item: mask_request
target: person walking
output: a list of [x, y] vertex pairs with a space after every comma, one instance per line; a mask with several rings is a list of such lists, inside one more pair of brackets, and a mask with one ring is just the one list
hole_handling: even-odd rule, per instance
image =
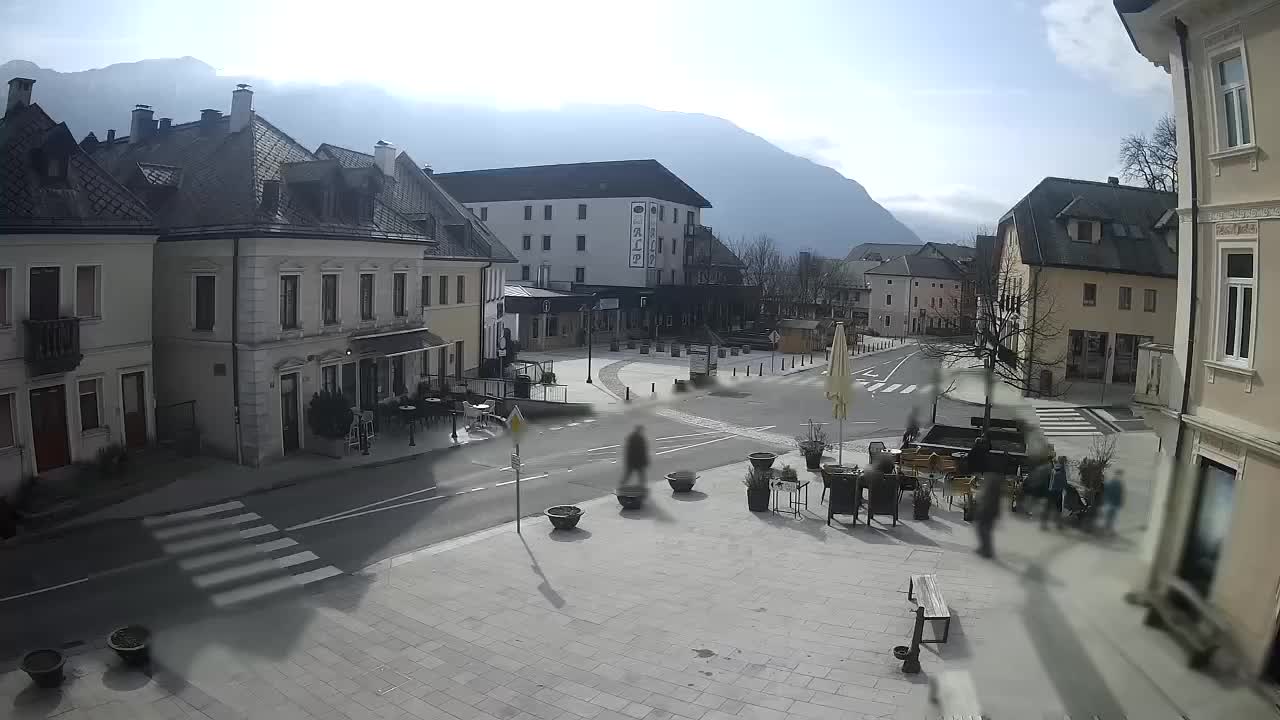
[[998, 473], [988, 472], [982, 474], [976, 500], [975, 515], [975, 527], [978, 538], [977, 554], [987, 559], [994, 558], [993, 537], [994, 526], [999, 515], [1003, 485], [1003, 479]]
[[1107, 534], [1114, 534], [1114, 527], [1116, 516], [1124, 503], [1125, 487], [1122, 469], [1115, 469], [1105, 482], [1102, 491], [1102, 500], [1104, 511], [1104, 527]]
[[624, 473], [620, 486], [627, 486], [633, 473], [638, 476], [637, 486], [645, 486], [645, 470], [649, 463], [648, 449], [642, 426], [637, 425], [633, 431], [627, 437], [624, 446]]
[[1050, 514], [1055, 515], [1055, 524], [1059, 529], [1063, 526], [1061, 512], [1063, 495], [1067, 487], [1068, 473], [1068, 460], [1066, 456], [1059, 456], [1053, 470], [1050, 481], [1041, 518], [1041, 530], [1048, 529], [1048, 525]]
[[1044, 451], [1034, 457], [1034, 463], [1023, 484], [1021, 511], [1033, 516], [1035, 504], [1040, 501], [1048, 502], [1047, 497], [1052, 480], [1053, 468], [1053, 456], [1051, 452]]
[[908, 418], [907, 423], [902, 439], [902, 443], [901, 447], [905, 449], [907, 445], [915, 441], [920, 431], [919, 422], [917, 416], [917, 410], [914, 406], [910, 411]]

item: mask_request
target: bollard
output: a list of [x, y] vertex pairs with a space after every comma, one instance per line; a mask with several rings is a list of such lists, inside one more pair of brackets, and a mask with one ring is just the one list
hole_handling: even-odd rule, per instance
[[758, 373], [759, 377], [763, 375], [763, 365], [762, 361], [759, 365]]
[[750, 368], [748, 364], [746, 367], [746, 376], [749, 377], [750, 377]]
[[626, 401], [629, 402], [630, 398], [630, 390], [629, 386], [626, 386]]
[[652, 394], [656, 392], [656, 383], [651, 383], [651, 394]]
[[733, 369], [733, 377], [736, 377], [736, 365]]

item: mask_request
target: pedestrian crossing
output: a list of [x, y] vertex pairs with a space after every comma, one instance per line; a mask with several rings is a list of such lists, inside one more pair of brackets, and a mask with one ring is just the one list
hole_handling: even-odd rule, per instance
[[166, 555], [175, 560], [178, 568], [189, 577], [193, 585], [206, 593], [215, 606], [228, 607], [313, 583], [342, 574], [338, 568], [323, 563], [320, 558], [237, 501], [229, 501], [179, 512], [143, 518], [141, 522]]
[[1041, 429], [1046, 436], [1091, 436], [1103, 434], [1097, 425], [1088, 418], [1080, 409], [1071, 407], [1059, 408], [1036, 407], [1035, 410]]
[[[924, 385], [905, 383], [895, 383], [879, 382], [872, 379], [854, 379], [855, 385], [868, 392], [878, 394], [894, 394], [909, 395], [915, 393], [930, 393], [934, 387], [928, 384]], [[764, 382], [777, 385], [790, 386], [807, 386], [820, 387], [825, 385], [827, 375], [818, 373], [800, 373], [781, 377], [764, 377]]]

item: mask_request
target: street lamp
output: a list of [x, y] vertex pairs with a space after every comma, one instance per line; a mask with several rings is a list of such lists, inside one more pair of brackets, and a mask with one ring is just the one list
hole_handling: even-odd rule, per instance
[[592, 362], [593, 316], [595, 307], [597, 303], [597, 293], [591, 294], [591, 301], [588, 307], [587, 316], [587, 326], [588, 366], [586, 380], [586, 384], [593, 384], [591, 368]]

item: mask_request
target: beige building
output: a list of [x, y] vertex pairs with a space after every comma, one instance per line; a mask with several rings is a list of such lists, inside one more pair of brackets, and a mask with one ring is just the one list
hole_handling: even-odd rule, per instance
[[1098, 182], [1049, 177], [1044, 179], [1000, 219], [996, 237], [998, 281], [1022, 301], [1020, 328], [1029, 328], [1009, 335], [1028, 389], [1050, 396], [1084, 383], [1133, 383], [1137, 368], [1138, 346], [1145, 342], [1170, 342], [1173, 337], [1177, 274], [1176, 228], [1170, 220], [1176, 199], [1173, 194], [1122, 185], [1114, 178]]
[[1280, 287], [1280, 258], [1266, 250], [1280, 246], [1280, 166], [1273, 159], [1280, 133], [1280, 2], [1117, 2], [1138, 52], [1170, 72], [1178, 126], [1179, 289], [1174, 337], [1169, 344], [1143, 347], [1135, 398], [1161, 437], [1161, 465], [1144, 549], [1146, 589], [1157, 590], [1164, 579], [1176, 576], [1187, 583], [1224, 618], [1247, 674], [1275, 683], [1280, 680], [1280, 555], [1274, 549], [1280, 498], [1280, 321], [1266, 310], [1269, 286]]
[[897, 336], [927, 334], [949, 334], [963, 330], [973, 316], [972, 311], [965, 311], [971, 283], [967, 267], [939, 253], [930, 242], [915, 254], [903, 256], [890, 260], [863, 272], [869, 291], [868, 327], [883, 335]]
[[207, 109], [197, 121], [174, 126], [143, 105], [134, 110], [130, 136], [90, 146], [92, 157], [150, 205], [161, 228], [155, 263], [156, 394], [161, 405], [188, 408], [206, 448], [254, 465], [298, 451], [312, 440], [305, 420], [307, 402], [321, 389], [343, 392], [359, 410], [416, 390], [421, 382], [440, 385], [477, 371], [482, 347], [498, 338], [494, 265], [515, 260], [488, 230], [445, 192], [409, 156], [380, 141], [371, 155], [326, 144], [311, 152], [251, 110], [252, 92], [244, 86], [234, 91], [230, 116]]
[[13, 493], [24, 477], [54, 473], [75, 463], [93, 462], [99, 450], [109, 445], [141, 447], [155, 439], [151, 336], [152, 258], [156, 237], [153, 220], [145, 205], [96, 165], [76, 143], [68, 131], [32, 102], [33, 79], [11, 79], [5, 113], [0, 122], [0, 167], [5, 168], [0, 188], [0, 497]]

